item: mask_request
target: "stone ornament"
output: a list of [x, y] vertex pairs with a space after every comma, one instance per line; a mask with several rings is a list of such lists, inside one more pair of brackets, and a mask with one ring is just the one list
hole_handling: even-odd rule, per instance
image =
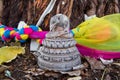
[[65, 15], [61, 14], [56, 14], [58, 15], [53, 16], [50, 21], [50, 30], [47, 34], [45, 39], [44, 39], [42, 43], [43, 47], [42, 45], [37, 52], [39, 54], [38, 57], [38, 64], [40, 68], [45, 69], [57, 71], [68, 71], [73, 69], [73, 67], [76, 67], [80, 65], [81, 63], [80, 54], [75, 45], [76, 45], [76, 41], [73, 39], [73, 35], [69, 32], [69, 20]]

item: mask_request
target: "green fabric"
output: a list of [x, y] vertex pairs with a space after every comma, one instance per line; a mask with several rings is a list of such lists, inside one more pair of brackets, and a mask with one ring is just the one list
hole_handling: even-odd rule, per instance
[[95, 18], [88, 20], [84, 22], [79, 25], [74, 29], [72, 31], [74, 34], [74, 38], [77, 42], [79, 44], [92, 48], [101, 50], [114, 51], [120, 51], [120, 14], [111, 14], [113, 15], [109, 15], [99, 18], [95, 17]]

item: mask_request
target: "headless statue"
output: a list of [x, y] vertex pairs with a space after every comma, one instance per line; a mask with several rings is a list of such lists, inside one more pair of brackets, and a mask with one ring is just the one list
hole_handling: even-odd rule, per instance
[[80, 54], [75, 45], [76, 45], [76, 41], [74, 40], [73, 36], [69, 31], [69, 21], [68, 17], [62, 14], [58, 14], [54, 16], [53, 16], [50, 21], [50, 31], [46, 34], [46, 38], [45, 38], [42, 43], [43, 47], [42, 45], [37, 52], [39, 54], [38, 57], [38, 64], [40, 68], [45, 69], [57, 71], [68, 71], [73, 69], [73, 67], [76, 67], [80, 65], [81, 63]]

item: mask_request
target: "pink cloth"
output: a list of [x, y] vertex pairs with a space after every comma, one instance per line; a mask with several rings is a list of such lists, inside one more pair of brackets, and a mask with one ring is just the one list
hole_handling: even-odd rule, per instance
[[46, 34], [49, 32], [47, 31], [43, 31], [39, 32], [32, 32], [34, 33], [30, 34], [30, 38], [35, 39], [44, 39]]
[[76, 44], [77, 47], [79, 51], [82, 55], [87, 56], [98, 58], [109, 59], [120, 58], [120, 52], [110, 51], [97, 50], [95, 49], [89, 48], [85, 46], [78, 44]]

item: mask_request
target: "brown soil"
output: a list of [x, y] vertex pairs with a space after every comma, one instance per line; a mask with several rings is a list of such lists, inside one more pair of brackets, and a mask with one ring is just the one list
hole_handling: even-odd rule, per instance
[[[71, 77], [75, 77], [73, 76], [71, 76], [67, 74], [63, 74], [55, 72], [49, 71], [44, 71], [44, 74], [39, 68], [37, 64], [37, 60], [36, 59], [32, 53], [33, 52], [29, 52], [29, 44], [25, 45], [24, 45], [26, 48], [26, 53], [23, 55], [19, 55], [16, 59], [9, 63], [4, 63], [4, 65], [8, 67], [7, 71], [8, 69], [11, 73], [11, 76], [16, 80], [66, 80]], [[120, 65], [106, 65], [105, 67], [106, 68], [102, 70], [100, 69], [91, 69], [90, 66], [89, 62], [87, 62], [87, 61], [83, 56], [82, 61], [82, 63], [86, 63], [89, 65], [86, 68], [82, 69], [81, 70], [81, 74], [82, 80], [116, 80], [120, 80]], [[5, 76], [5, 70], [7, 69], [4, 69], [4, 70], [0, 72], [0, 80], [13, 80]], [[118, 63], [120, 64], [120, 59], [113, 60], [115, 61], [113, 62]], [[0, 45], [2, 44], [3, 46], [3, 43], [0, 43]], [[102, 78], [103, 75], [103, 79]]]

